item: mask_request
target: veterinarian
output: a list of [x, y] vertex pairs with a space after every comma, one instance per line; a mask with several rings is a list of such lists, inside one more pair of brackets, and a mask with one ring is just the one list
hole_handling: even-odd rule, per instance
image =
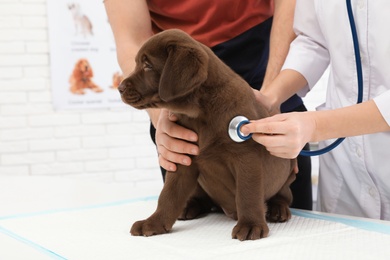
[[334, 213], [345, 214], [379, 219], [390, 220], [390, 78], [389, 74], [390, 62], [390, 37], [387, 26], [390, 22], [390, 2], [386, 0], [366, 1], [367, 0], [351, 1], [360, 50], [363, 80], [362, 103], [356, 104], [358, 93], [357, 67], [346, 5], [346, 1], [334, 0], [297, 0], [294, 24], [297, 37], [292, 44], [282, 72], [272, 83], [261, 89], [260, 93], [269, 101], [269, 109], [276, 107], [294, 93], [298, 92], [303, 96], [313, 87], [329, 64], [330, 70], [326, 102], [316, 112], [286, 113], [262, 120], [255, 121], [241, 128], [243, 133], [254, 132], [253, 139], [266, 146], [273, 155], [288, 158], [294, 158], [306, 143], [320, 141], [322, 147], [331, 143], [328, 139], [342, 137], [347, 137], [340, 145], [330, 152], [320, 156], [320, 175], [318, 201], [319, 210]]
[[[236, 0], [215, 1], [205, 0], [190, 1], [136, 0], [129, 1], [123, 0], [104, 0], [106, 9], [116, 42], [118, 61], [121, 68], [126, 76], [135, 68], [134, 57], [144, 41], [155, 33], [168, 29], [177, 28], [186, 32], [197, 40], [210, 47], [216, 54], [220, 58], [236, 72], [242, 76], [254, 89], [258, 89], [262, 86], [267, 86], [279, 72], [286, 56], [291, 42], [295, 37], [292, 26], [295, 1], [275, 0], [250, 0], [246, 1]], [[165, 170], [176, 171], [176, 163], [187, 165], [191, 164], [191, 158], [187, 155], [198, 155], [199, 149], [194, 143], [197, 139], [196, 133], [181, 127], [175, 123], [175, 116], [164, 110], [148, 110], [151, 120], [151, 134], [157, 145], [163, 177], [165, 176]], [[294, 197], [292, 207], [304, 209], [312, 209], [311, 171], [310, 158], [299, 156], [298, 161], [299, 173], [296, 180], [291, 187]], [[306, 111], [301, 98], [295, 94], [280, 106], [283, 112], [294, 111]]]

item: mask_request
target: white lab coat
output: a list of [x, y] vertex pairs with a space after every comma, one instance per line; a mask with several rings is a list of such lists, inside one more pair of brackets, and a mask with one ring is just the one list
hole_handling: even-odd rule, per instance
[[[324, 110], [343, 107], [355, 104], [357, 99], [358, 86], [353, 44], [345, 0], [297, 0], [294, 25], [294, 29], [298, 36], [291, 46], [290, 51], [283, 69], [293, 69], [301, 73], [308, 80], [308, 85], [299, 93], [302, 97], [312, 88], [329, 65], [330, 71], [328, 83], [326, 103], [318, 109]], [[320, 174], [318, 198], [318, 210], [335, 213], [390, 220], [390, 132], [346, 138], [343, 143], [332, 151], [320, 157]], [[390, 125], [390, 0], [352, 0], [352, 7], [358, 34], [363, 69], [364, 85], [363, 101], [374, 99], [386, 122]], [[333, 140], [320, 143], [322, 147], [331, 143]]]

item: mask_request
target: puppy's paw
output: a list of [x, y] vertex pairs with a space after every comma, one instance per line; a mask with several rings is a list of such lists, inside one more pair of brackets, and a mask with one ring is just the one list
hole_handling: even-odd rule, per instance
[[178, 218], [180, 220], [190, 220], [194, 219], [198, 217], [204, 213], [201, 208], [195, 207], [186, 207]]
[[233, 229], [232, 233], [232, 237], [233, 239], [237, 239], [241, 241], [248, 240], [255, 240], [263, 238], [268, 236], [269, 232], [269, 229], [266, 223], [255, 224], [251, 223], [242, 223], [238, 222], [236, 226]]
[[211, 204], [200, 199], [197, 199], [193, 198], [188, 201], [187, 205], [178, 218], [180, 220], [189, 220], [194, 219], [200, 217], [205, 214], [210, 213], [212, 210]]
[[163, 224], [158, 221], [152, 221], [148, 219], [140, 221], [138, 221], [133, 224], [130, 231], [131, 235], [136, 236], [151, 236], [155, 235], [162, 234], [169, 232], [170, 228], [169, 229], [165, 227], [164, 226]]
[[283, 201], [273, 201], [268, 203], [268, 210], [266, 218], [267, 218], [267, 221], [275, 223], [278, 222], [284, 222], [288, 221], [291, 217], [291, 212], [287, 203]]

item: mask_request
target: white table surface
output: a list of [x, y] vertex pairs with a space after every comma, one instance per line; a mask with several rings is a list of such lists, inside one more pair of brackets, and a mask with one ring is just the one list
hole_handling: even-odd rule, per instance
[[390, 259], [390, 222], [297, 210], [293, 210], [293, 219], [285, 224], [270, 224], [271, 231], [270, 237], [256, 241], [239, 242], [230, 238], [231, 229], [236, 223], [221, 214], [212, 214], [201, 219], [174, 223], [173, 233], [147, 238], [130, 236], [128, 232], [130, 225], [136, 220], [147, 217], [154, 211], [157, 197], [163, 184], [152, 187], [135, 187], [130, 183], [103, 183], [59, 177], [12, 177], [0, 176], [0, 259], [108, 259], [188, 259], [235, 259], [240, 256], [252, 259], [262, 255], [267, 259], [314, 259], [355, 259]]

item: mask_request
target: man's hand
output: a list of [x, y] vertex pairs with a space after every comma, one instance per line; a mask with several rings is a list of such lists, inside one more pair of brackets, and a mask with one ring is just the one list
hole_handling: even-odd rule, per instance
[[159, 158], [159, 163], [161, 167], [169, 171], [174, 172], [177, 168], [176, 164], [189, 165], [191, 164], [191, 159], [189, 155], [199, 155], [199, 147], [191, 142], [195, 142], [199, 139], [196, 133], [175, 123], [177, 121], [177, 117], [166, 109], [162, 109], [156, 126], [156, 141]]

